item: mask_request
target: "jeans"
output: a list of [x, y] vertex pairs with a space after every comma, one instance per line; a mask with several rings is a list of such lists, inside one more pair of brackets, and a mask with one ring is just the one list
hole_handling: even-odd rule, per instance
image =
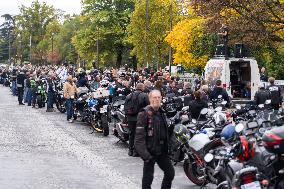
[[32, 98], [32, 89], [31, 88], [27, 88], [27, 92], [25, 100], [28, 104], [28, 106], [31, 106]]
[[161, 189], [170, 189], [175, 175], [175, 171], [171, 162], [170, 158], [166, 155], [160, 155], [162, 156], [158, 156], [153, 160], [152, 160], [149, 162], [144, 162], [143, 172], [142, 185], [142, 189], [151, 189], [151, 185], [154, 177], [154, 168], [156, 161], [160, 168], [164, 173], [164, 177], [162, 183]]
[[17, 88], [16, 81], [12, 81], [12, 92], [13, 96], [16, 96], [17, 94]]
[[17, 88], [18, 90], [18, 98], [19, 104], [20, 104], [24, 103], [21, 101], [23, 101], [23, 97], [24, 89], [23, 87], [19, 87]]
[[73, 103], [73, 99], [67, 99], [65, 103], [67, 115], [67, 120], [69, 120], [73, 117], [74, 113]]
[[47, 109], [49, 109], [53, 108], [54, 100], [54, 92], [50, 91], [49, 91], [47, 95]]
[[23, 95], [24, 103], [27, 103], [27, 99], [26, 99], [28, 88], [26, 87], [24, 87], [24, 94]]

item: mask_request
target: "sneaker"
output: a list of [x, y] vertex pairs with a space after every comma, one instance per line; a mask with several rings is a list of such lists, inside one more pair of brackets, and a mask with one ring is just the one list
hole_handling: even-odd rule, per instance
[[70, 123], [73, 123], [73, 120], [71, 119], [67, 121]]
[[26, 104], [20, 103], [18, 104], [20, 105], [24, 105]]

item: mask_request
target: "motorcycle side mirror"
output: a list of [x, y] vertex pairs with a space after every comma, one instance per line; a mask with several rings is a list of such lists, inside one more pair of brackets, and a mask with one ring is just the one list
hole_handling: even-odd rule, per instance
[[214, 156], [213, 154], [209, 153], [207, 153], [204, 157], [205, 162], [209, 163], [210, 162], [213, 160]]
[[200, 113], [203, 115], [207, 114], [208, 113], [208, 109], [207, 108], [203, 108]]
[[182, 111], [188, 111], [189, 110], [189, 106], [186, 106], [182, 108]]
[[259, 104], [258, 107], [260, 108], [264, 108], [264, 104]]
[[224, 101], [220, 104], [225, 105], [227, 104], [227, 101]]
[[197, 120], [196, 119], [192, 119], [192, 123], [196, 124], [197, 122]]
[[235, 126], [235, 130], [237, 133], [241, 133], [243, 131], [244, 127], [245, 126], [241, 123], [240, 123]]
[[241, 109], [241, 106], [240, 105], [236, 105], [236, 109], [239, 110]]
[[271, 104], [271, 100], [266, 100], [265, 103], [266, 105]]
[[218, 112], [221, 112], [222, 111], [222, 107], [218, 107], [214, 109]]

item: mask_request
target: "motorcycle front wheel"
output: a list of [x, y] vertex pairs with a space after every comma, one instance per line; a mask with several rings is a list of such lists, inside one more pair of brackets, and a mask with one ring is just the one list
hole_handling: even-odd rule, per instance
[[57, 101], [56, 104], [56, 106], [59, 111], [59, 112], [64, 113], [66, 112], [66, 109], [63, 101]]
[[184, 166], [184, 171], [189, 180], [195, 184], [199, 186], [204, 186], [208, 184], [208, 180], [203, 176], [205, 176], [202, 170], [201, 169], [201, 165], [198, 165], [195, 159], [193, 158], [189, 158], [185, 160], [184, 163], [183, 168]]
[[106, 115], [102, 115], [101, 117], [101, 121], [102, 125], [101, 124], [102, 127], [104, 136], [108, 136], [109, 134], [109, 126], [108, 119]]

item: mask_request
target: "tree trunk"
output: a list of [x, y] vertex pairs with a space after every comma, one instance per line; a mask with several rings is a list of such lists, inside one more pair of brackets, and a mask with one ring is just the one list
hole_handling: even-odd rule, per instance
[[122, 63], [122, 58], [124, 47], [122, 44], [120, 44], [117, 49], [117, 54], [116, 67], [119, 68], [121, 67]]

